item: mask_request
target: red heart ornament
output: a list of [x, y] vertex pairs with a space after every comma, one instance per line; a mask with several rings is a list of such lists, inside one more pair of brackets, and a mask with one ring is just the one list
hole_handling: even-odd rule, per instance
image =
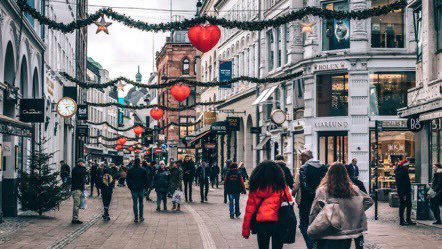
[[153, 108], [152, 110], [151, 108], [150, 114], [152, 118], [156, 120], [160, 120], [162, 118], [163, 114], [163, 110], [158, 108]]
[[188, 37], [193, 46], [200, 51], [204, 53], [210, 51], [218, 42], [220, 38], [221, 34], [221, 32], [218, 26], [209, 24], [207, 25], [198, 25], [194, 26], [188, 30]]
[[119, 138], [117, 141], [118, 145], [124, 145], [126, 143], [127, 139], [123, 137]]
[[177, 101], [182, 102], [187, 99], [188, 96], [190, 95], [191, 91], [190, 87], [184, 84], [179, 84], [181, 85], [175, 85], [171, 87], [171, 94]]

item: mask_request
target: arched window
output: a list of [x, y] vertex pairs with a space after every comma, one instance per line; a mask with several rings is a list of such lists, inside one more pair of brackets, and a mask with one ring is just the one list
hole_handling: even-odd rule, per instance
[[185, 75], [189, 75], [190, 73], [190, 68], [189, 59], [185, 58], [183, 61], [182, 68], [182, 74]]

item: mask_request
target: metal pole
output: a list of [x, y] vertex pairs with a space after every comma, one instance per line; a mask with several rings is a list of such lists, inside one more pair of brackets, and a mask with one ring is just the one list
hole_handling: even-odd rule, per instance
[[234, 134], [234, 152], [233, 161], [236, 162], [237, 162], [237, 131], [234, 131], [233, 136]]
[[227, 138], [227, 159], [230, 160], [231, 158], [231, 131], [228, 131]]
[[378, 220], [378, 172], [379, 160], [378, 141], [378, 137], [379, 121], [375, 121], [375, 129], [374, 148], [374, 175], [375, 179], [374, 192], [375, 212], [375, 220]]
[[224, 158], [224, 139], [225, 135], [222, 135], [220, 136], [221, 140], [221, 153], [220, 151], [221, 157], [221, 169], [223, 169], [225, 165], [224, 162], [225, 161]]

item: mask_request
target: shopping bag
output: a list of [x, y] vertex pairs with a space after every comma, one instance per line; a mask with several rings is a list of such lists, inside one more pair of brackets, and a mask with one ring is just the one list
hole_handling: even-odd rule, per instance
[[172, 197], [172, 202], [179, 204], [181, 204], [181, 199], [183, 192], [178, 190], [175, 190], [175, 191]]
[[80, 197], [80, 207], [78, 208], [82, 209], [86, 209], [87, 207], [87, 201], [86, 199], [87, 193], [85, 190]]

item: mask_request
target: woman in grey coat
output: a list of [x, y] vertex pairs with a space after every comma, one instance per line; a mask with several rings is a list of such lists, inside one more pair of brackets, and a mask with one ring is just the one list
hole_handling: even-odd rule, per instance
[[[322, 249], [350, 249], [352, 240], [361, 236], [363, 232], [367, 230], [367, 221], [365, 212], [373, 203], [372, 199], [353, 184], [349, 177], [346, 169], [344, 165], [340, 163], [334, 163], [329, 169], [316, 192], [316, 196], [312, 205], [310, 216], [310, 225], [308, 229], [309, 236], [315, 239], [315, 248]], [[320, 213], [323, 209], [325, 210], [327, 204], [337, 204], [337, 211], [333, 213], [334, 220], [338, 220], [338, 224], [328, 227], [321, 227], [317, 225], [325, 224], [320, 222], [322, 217]]]

